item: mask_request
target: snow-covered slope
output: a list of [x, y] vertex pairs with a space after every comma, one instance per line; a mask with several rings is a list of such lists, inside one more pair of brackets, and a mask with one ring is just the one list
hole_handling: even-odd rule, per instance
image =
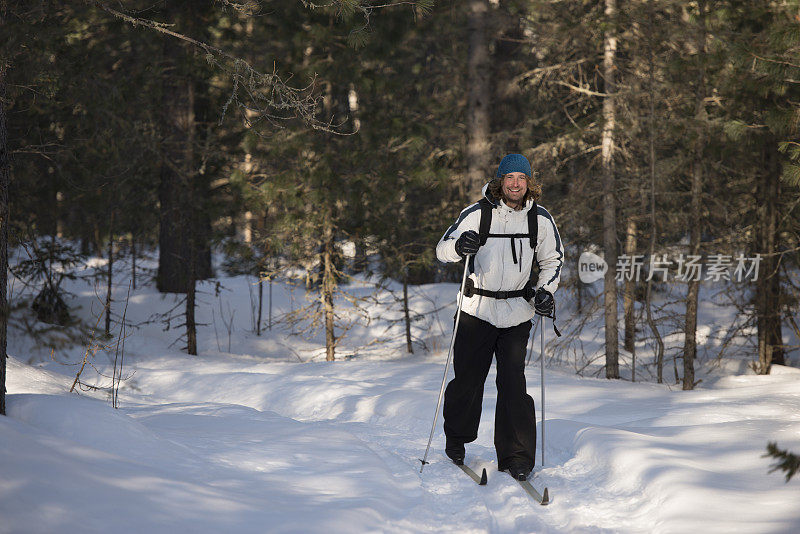
[[[8, 375], [8, 416], [0, 420], [0, 533], [73, 532], [593, 532], [800, 532], [800, 479], [785, 483], [781, 473], [767, 474], [772, 461], [762, 457], [768, 440], [800, 452], [800, 370], [778, 367], [772, 376], [720, 376], [687, 393], [659, 385], [581, 378], [565, 370], [548, 369], [545, 466], [538, 466], [533, 485], [550, 487], [552, 504], [538, 507], [507, 474], [497, 472], [492, 440], [495, 401], [494, 370], [487, 381], [479, 440], [467, 446], [468, 464], [490, 473], [487, 487], [477, 486], [444, 458], [441, 419], [424, 473], [420, 468], [439, 389], [453, 308], [444, 308], [438, 317], [416, 323], [417, 333], [432, 350], [404, 356], [401, 340], [389, 341], [332, 364], [317, 360], [319, 346], [276, 329], [259, 339], [248, 331], [249, 298], [245, 279], [225, 279], [230, 292], [207, 296], [201, 307], [200, 357], [187, 356], [171, 345], [178, 333], [155, 324], [143, 326], [126, 340], [126, 373], [133, 372], [120, 389], [120, 410], [113, 409], [102, 391], [67, 394], [77, 369], [63, 364], [83, 356], [80, 347], [56, 356], [59, 363], [36, 356], [30, 339], [12, 339]], [[128, 313], [137, 322], [173, 304], [147, 287], [134, 293]], [[418, 289], [415, 305], [419, 312], [438, 307], [453, 293], [453, 285], [442, 284]], [[227, 330], [222, 331], [220, 298], [227, 298], [238, 318], [227, 353]], [[353, 328], [355, 340], [390, 339], [383, 322]], [[539, 405], [539, 362], [531, 362], [527, 386]], [[288, 306], [290, 289], [275, 285], [276, 305]], [[99, 372], [110, 375], [109, 360], [99, 354], [95, 363]], [[101, 386], [109, 381], [91, 369], [83, 376]], [[78, 293], [88, 315], [92, 292]], [[215, 309], [217, 334], [212, 329], [211, 309]]]

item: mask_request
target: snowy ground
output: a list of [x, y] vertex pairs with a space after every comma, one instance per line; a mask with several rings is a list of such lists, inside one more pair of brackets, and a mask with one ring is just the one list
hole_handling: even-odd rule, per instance
[[[547, 369], [546, 465], [538, 466], [534, 486], [550, 488], [552, 504], [538, 507], [507, 474], [497, 473], [492, 438], [495, 399], [494, 370], [488, 379], [479, 439], [467, 448], [469, 465], [489, 471], [488, 486], [477, 486], [444, 458], [441, 419], [424, 473], [418, 472], [436, 403], [447, 348], [454, 284], [415, 287], [412, 303], [419, 314], [445, 305], [438, 315], [428, 315], [415, 323], [415, 333], [431, 350], [405, 355], [401, 326], [387, 322], [400, 314], [380, 303], [371, 304], [372, 322], [354, 327], [340, 353], [348, 358], [326, 364], [318, 341], [289, 336], [284, 326], [257, 337], [251, 331], [249, 281], [240, 277], [220, 279], [225, 288], [217, 294], [208, 283], [200, 308], [200, 357], [183, 355], [174, 342], [180, 332], [155, 322], [133, 330], [125, 345], [125, 374], [133, 373], [120, 388], [120, 409], [112, 409], [106, 392], [90, 390], [68, 395], [83, 348], [62, 349], [53, 355], [16, 329], [11, 331], [7, 405], [9, 418], [0, 418], [0, 533], [67, 532], [610, 532], [800, 532], [800, 479], [785, 483], [781, 473], [767, 474], [772, 461], [762, 457], [767, 441], [777, 441], [781, 447], [800, 450], [800, 369], [777, 368], [772, 376], [705, 374], [700, 388], [687, 393], [661, 385], [578, 377], [564, 366]], [[132, 293], [127, 318], [136, 324], [175, 303], [147, 286]], [[110, 383], [110, 355], [99, 353], [81, 381], [102, 386]], [[276, 315], [303, 301], [302, 292], [277, 283], [273, 288]], [[72, 289], [86, 319], [98, 309], [94, 289], [76, 284]], [[539, 405], [539, 362], [530, 363], [528, 389]], [[121, 314], [128, 281], [120, 278], [115, 312]], [[225, 324], [233, 313], [230, 346]]]

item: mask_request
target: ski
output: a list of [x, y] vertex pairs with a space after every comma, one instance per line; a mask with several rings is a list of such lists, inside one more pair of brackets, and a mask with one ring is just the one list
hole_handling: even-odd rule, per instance
[[531, 484], [528, 480], [521, 480], [514, 478], [530, 496], [541, 505], [547, 505], [550, 501], [549, 496], [549, 492], [547, 487], [545, 487], [543, 494], [540, 494]]
[[480, 476], [472, 469], [466, 465], [462, 462], [456, 462], [452, 462], [461, 469], [465, 473], [475, 482], [479, 485], [486, 485], [488, 479], [485, 467], [483, 468], [481, 476]]

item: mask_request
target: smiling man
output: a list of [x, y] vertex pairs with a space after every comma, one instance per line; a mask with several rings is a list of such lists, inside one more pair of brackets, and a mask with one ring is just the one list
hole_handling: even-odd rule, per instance
[[[447, 455], [457, 464], [464, 463], [465, 444], [476, 440], [480, 419], [484, 385], [494, 354], [497, 362], [497, 398], [494, 439], [499, 470], [506, 470], [518, 480], [526, 480], [534, 465], [536, 442], [536, 425], [533, 399], [527, 394], [524, 370], [527, 342], [534, 314], [552, 316], [554, 307], [553, 294], [558, 286], [563, 257], [563, 247], [555, 223], [547, 210], [537, 205], [542, 189], [532, 176], [530, 163], [522, 154], [510, 154], [502, 158], [495, 177], [483, 189], [484, 198], [463, 210], [458, 219], [447, 231], [437, 245], [437, 258], [443, 262], [469, 261], [470, 274], [465, 284], [461, 318], [454, 345], [454, 378], [447, 386], [444, 402], [444, 425]], [[535, 265], [539, 268], [538, 276], [534, 277]]]

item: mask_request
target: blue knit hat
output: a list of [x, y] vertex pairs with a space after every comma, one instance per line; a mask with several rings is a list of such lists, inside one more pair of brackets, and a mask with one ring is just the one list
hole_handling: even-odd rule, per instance
[[527, 158], [521, 154], [507, 154], [501, 161], [498, 167], [496, 176], [501, 177], [512, 172], [523, 172], [526, 176], [531, 177], [531, 167]]

